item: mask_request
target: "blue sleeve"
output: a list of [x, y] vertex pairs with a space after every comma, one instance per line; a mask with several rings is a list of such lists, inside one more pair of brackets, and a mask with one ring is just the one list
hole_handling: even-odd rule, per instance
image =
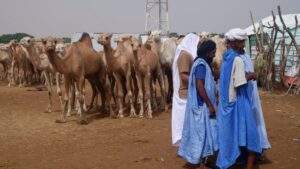
[[196, 79], [200, 79], [204, 80], [205, 78], [206, 73], [206, 69], [204, 65], [200, 64], [202, 65], [198, 65], [195, 70], [195, 75]]

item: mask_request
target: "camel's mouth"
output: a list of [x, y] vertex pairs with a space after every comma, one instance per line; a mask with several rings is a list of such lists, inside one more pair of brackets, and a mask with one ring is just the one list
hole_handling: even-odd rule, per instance
[[98, 40], [97, 42], [101, 44], [105, 43], [104, 42], [103, 40]]
[[46, 48], [46, 51], [51, 52], [55, 51], [55, 47], [51, 46], [50, 46]]

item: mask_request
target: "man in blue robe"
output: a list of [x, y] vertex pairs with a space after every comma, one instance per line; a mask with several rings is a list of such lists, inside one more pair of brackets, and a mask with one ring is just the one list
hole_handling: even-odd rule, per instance
[[189, 79], [187, 103], [185, 115], [181, 141], [178, 154], [188, 161], [189, 163], [196, 164], [200, 164], [200, 169], [206, 169], [203, 158], [211, 156], [218, 149], [217, 142], [217, 126], [215, 116], [216, 102], [215, 87], [215, 83], [210, 64], [211, 63], [216, 51], [216, 44], [211, 40], [206, 40], [201, 42], [199, 47], [197, 51], [197, 57], [194, 62], [192, 67]]
[[255, 154], [259, 154], [262, 153], [262, 147], [260, 140], [257, 126], [254, 112], [251, 104], [251, 96], [248, 92], [249, 85], [248, 81], [255, 80], [256, 78], [256, 74], [252, 72], [246, 72], [244, 63], [242, 58], [240, 57], [244, 48], [247, 35], [244, 31], [238, 28], [235, 28], [226, 33], [225, 36], [228, 48], [224, 55], [224, 61], [221, 69], [220, 80], [220, 87], [219, 104], [217, 116], [218, 126], [218, 137], [219, 151], [217, 161], [217, 166], [221, 169], [226, 169], [233, 165], [244, 151], [247, 155], [247, 169], [252, 169], [255, 157]]
[[[260, 140], [260, 144], [261, 144], [263, 150], [266, 150], [271, 148], [271, 146], [268, 140], [267, 135], [266, 128], [264, 120], [263, 113], [260, 101], [259, 93], [258, 92], [257, 82], [256, 80], [252, 80], [247, 82], [249, 83], [248, 87], [248, 92], [250, 96], [251, 106], [252, 104], [252, 109], [254, 112]], [[246, 73], [254, 72], [254, 69], [250, 56], [243, 52], [244, 54], [240, 56], [242, 59], [245, 65], [245, 69]]]

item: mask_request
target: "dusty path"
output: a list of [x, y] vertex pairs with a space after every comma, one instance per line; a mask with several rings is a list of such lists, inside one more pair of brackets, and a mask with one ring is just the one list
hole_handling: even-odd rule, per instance
[[[70, 118], [68, 123], [64, 124], [58, 124], [53, 121], [60, 115], [57, 95], [54, 93], [54, 113], [43, 113], [46, 108], [47, 102], [47, 91], [29, 91], [25, 88], [8, 88], [4, 82], [0, 82], [0, 169], [94, 169], [169, 169], [192, 168], [182, 159], [176, 156], [177, 149], [171, 146], [171, 114], [163, 112], [156, 112], [154, 119], [133, 119], [129, 118], [119, 119], [112, 119], [99, 113], [89, 114], [90, 125], [78, 125], [74, 117]], [[272, 145], [272, 149], [265, 154], [270, 160], [268, 163], [256, 166], [256, 168], [265, 169], [300, 169], [300, 97], [292, 96], [283, 96], [272, 94], [261, 93], [262, 102], [266, 120], [269, 139]]]

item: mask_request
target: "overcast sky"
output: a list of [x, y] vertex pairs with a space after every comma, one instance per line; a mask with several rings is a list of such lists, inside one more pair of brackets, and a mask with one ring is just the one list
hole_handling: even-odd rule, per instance
[[[49, 35], [60, 37], [66, 36], [69, 37], [75, 32], [109, 32], [132, 33], [140, 33], [144, 32], [145, 26], [145, 12], [146, 0], [0, 0], [0, 34], [23, 32], [28, 33], [37, 37], [43, 37]], [[281, 6], [283, 14], [300, 13], [300, 0], [205, 0], [169, 0], [169, 9], [170, 31], [182, 33], [206, 31], [217, 33], [225, 32], [229, 29], [235, 27], [245, 28], [251, 24], [249, 11], [252, 10], [255, 20], [271, 15], [271, 10], [277, 11], [277, 5]]]

